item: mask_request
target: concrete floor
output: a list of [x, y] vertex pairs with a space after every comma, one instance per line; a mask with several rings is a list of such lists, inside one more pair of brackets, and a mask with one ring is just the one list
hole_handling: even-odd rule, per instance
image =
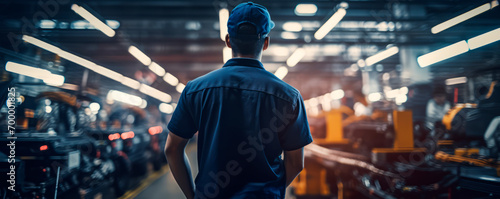
[[[178, 199], [185, 198], [181, 190], [176, 183], [169, 169], [166, 174], [163, 175], [144, 189], [141, 193], [134, 198], [137, 199], [162, 199], [171, 198]], [[192, 174], [194, 179], [198, 172], [197, 167], [197, 156], [196, 143], [191, 142], [186, 148], [186, 152], [191, 165]]]

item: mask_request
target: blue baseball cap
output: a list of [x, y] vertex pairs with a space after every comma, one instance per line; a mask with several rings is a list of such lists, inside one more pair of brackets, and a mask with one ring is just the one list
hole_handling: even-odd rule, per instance
[[251, 24], [255, 26], [258, 34], [253, 37], [258, 38], [262, 38], [266, 37], [270, 31], [275, 25], [271, 19], [270, 15], [268, 11], [264, 6], [251, 2], [245, 2], [247, 3], [242, 3], [237, 6], [232, 10], [227, 23], [229, 36], [236, 38], [240, 38], [244, 37], [247, 38], [252, 35], [238, 35], [238, 27], [242, 24], [247, 23]]

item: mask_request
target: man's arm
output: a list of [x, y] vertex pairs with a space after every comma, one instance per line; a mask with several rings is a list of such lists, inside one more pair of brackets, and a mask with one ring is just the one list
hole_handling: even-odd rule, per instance
[[303, 146], [302, 148], [294, 150], [288, 151], [284, 151], [284, 159], [286, 174], [286, 186], [288, 187], [290, 184], [302, 170], [304, 167], [304, 161]]
[[169, 133], [166, 144], [165, 149], [165, 154], [172, 173], [176, 181], [183, 192], [187, 199], [191, 199], [194, 198], [194, 185], [191, 173], [190, 165], [186, 155], [184, 151], [187, 144], [188, 140], [178, 136], [172, 133]]

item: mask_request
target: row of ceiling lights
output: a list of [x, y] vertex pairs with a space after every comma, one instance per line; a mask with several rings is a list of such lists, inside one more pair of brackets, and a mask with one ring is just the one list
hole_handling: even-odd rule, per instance
[[[472, 38], [466, 41], [464, 40], [421, 56], [416, 59], [420, 67], [425, 67], [469, 51], [500, 40], [500, 28], [496, 29]], [[444, 22], [437, 25], [430, 29], [432, 33], [436, 34], [482, 13], [492, 9], [499, 5], [498, 0], [495, 0]], [[358, 60], [357, 65], [360, 67], [370, 66], [379, 62], [398, 53], [400, 49], [396, 46], [390, 46], [387, 49], [365, 59]], [[385, 92], [385, 97], [395, 99], [396, 104], [400, 105], [405, 102], [406, 102], [408, 89], [406, 86], [399, 89], [396, 89]], [[320, 101], [325, 101], [324, 105], [328, 107], [329, 103], [333, 98], [330, 97], [335, 91], [334, 92], [314, 98], [305, 101], [307, 107], [312, 107]], [[468, 80], [466, 77], [450, 78], [446, 80], [446, 85], [452, 85], [464, 83]], [[367, 97], [368, 100], [372, 102], [378, 101], [382, 99], [382, 93], [370, 93]], [[316, 39], [324, 37], [325, 35], [316, 33], [315, 36]], [[343, 12], [338, 15], [346, 15]], [[328, 20], [332, 20], [333, 16]]]
[[[143, 52], [135, 46], [132, 45], [128, 48], [128, 52], [144, 65], [148, 67], [152, 72], [161, 77], [163, 77], [163, 80], [172, 86], [175, 86], [177, 91], [181, 94], [185, 86], [182, 82], [181, 84], [178, 79], [173, 75], [165, 71], [165, 69], [155, 62]], [[131, 87], [137, 89], [141, 92], [156, 98], [166, 103], [161, 103], [158, 109], [162, 112], [169, 114], [173, 112], [174, 106], [170, 104], [166, 104], [171, 101], [171, 96], [152, 87], [144, 84], [143, 84], [138, 88]], [[114, 30], [87, 11], [83, 7], [76, 5], [78, 4], [73, 4], [72, 9], [78, 14], [88, 21], [98, 29], [109, 37], [113, 37], [115, 35]], [[146, 101], [137, 96], [132, 95], [128, 94], [118, 91], [111, 90], [108, 94], [108, 100], [115, 100], [119, 101], [136, 106], [145, 107]]]

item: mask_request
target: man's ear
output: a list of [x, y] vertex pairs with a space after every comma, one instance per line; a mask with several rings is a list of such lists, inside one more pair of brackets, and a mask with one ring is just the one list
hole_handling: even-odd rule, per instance
[[269, 46], [269, 42], [270, 38], [268, 37], [266, 37], [264, 41], [263, 47], [263, 51], [267, 49]]
[[230, 48], [231, 48], [230, 40], [229, 35], [230, 34], [226, 34], [225, 41], [227, 47]]

